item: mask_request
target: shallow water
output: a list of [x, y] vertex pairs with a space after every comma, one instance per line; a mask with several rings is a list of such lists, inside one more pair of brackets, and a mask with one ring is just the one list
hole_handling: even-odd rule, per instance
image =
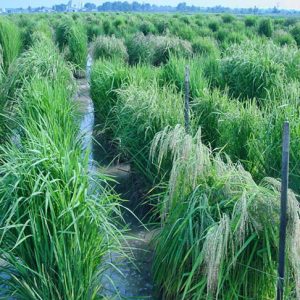
[[[122, 258], [115, 253], [111, 253], [106, 262], [114, 264], [118, 269], [112, 267], [107, 270], [103, 278], [101, 283], [104, 287], [103, 295], [110, 299], [157, 299], [154, 295], [154, 289], [151, 271], [153, 252], [150, 243], [153, 232], [147, 230], [133, 214], [129, 213], [124, 213], [124, 218], [129, 228], [128, 238], [126, 240], [126, 246], [132, 248], [130, 258]], [[127, 200], [124, 205], [133, 210], [139, 201], [138, 185], [136, 179], [133, 175], [129, 164], [116, 161], [110, 163], [108, 150], [106, 141], [101, 140], [93, 144], [93, 130], [95, 126], [95, 120], [93, 103], [88, 92], [90, 91], [88, 81], [90, 77], [90, 71], [92, 63], [91, 57], [88, 58], [86, 74], [88, 79], [80, 79], [77, 81], [78, 85], [78, 94], [75, 100], [79, 103], [80, 121], [80, 134], [83, 135], [83, 149], [90, 149], [90, 168], [92, 172], [100, 171], [108, 175], [113, 176], [118, 183], [115, 188], [117, 192], [121, 194], [122, 198]]]

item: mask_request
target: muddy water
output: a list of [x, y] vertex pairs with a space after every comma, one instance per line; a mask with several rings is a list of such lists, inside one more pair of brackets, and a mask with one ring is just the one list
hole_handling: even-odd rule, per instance
[[[130, 167], [130, 163], [121, 163], [116, 160], [111, 162], [110, 152], [107, 141], [99, 139], [93, 143], [93, 130], [95, 126], [94, 107], [89, 94], [90, 90], [87, 79], [78, 79], [78, 95], [76, 99], [79, 105], [80, 115], [80, 130], [83, 137], [83, 149], [91, 149], [90, 162], [90, 168], [92, 172], [103, 172], [114, 177], [117, 182], [115, 188], [122, 198], [126, 200], [125, 205], [131, 210], [136, 212], [137, 216], [136, 218], [133, 214], [124, 212], [124, 218], [129, 228], [129, 231], [126, 246], [131, 247], [131, 258], [121, 258], [115, 253], [111, 253], [106, 262], [116, 265], [117, 269], [113, 268], [108, 269], [104, 277], [110, 279], [103, 279], [102, 284], [104, 288], [102, 295], [110, 299], [158, 299], [154, 294], [154, 287], [152, 282], [151, 269], [153, 252], [150, 245], [150, 241], [152, 236], [152, 232], [146, 229], [137, 218], [142, 211], [136, 207], [140, 200], [139, 184]], [[87, 64], [87, 78], [90, 78], [91, 59], [89, 56]]]

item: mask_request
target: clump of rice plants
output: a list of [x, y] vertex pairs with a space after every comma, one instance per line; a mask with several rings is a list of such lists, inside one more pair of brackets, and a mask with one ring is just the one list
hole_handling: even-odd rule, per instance
[[236, 18], [232, 15], [228, 14], [224, 14], [223, 16], [222, 14], [222, 19], [225, 24], [230, 23], [232, 23], [235, 19]]
[[226, 154], [230, 156], [234, 161], [241, 160], [243, 164], [252, 174], [256, 173], [256, 164], [251, 165], [251, 159], [249, 162], [249, 142], [253, 137], [258, 135], [258, 133], [261, 129], [261, 125], [263, 122], [263, 115], [255, 103], [248, 102], [244, 105], [240, 103], [236, 102], [230, 105], [230, 109], [220, 112], [217, 129], [219, 133], [219, 138], [217, 146], [218, 148], [222, 148]]
[[98, 59], [93, 65], [91, 75], [91, 96], [93, 100], [95, 108], [95, 112], [97, 117], [100, 124], [105, 124], [106, 120], [110, 118], [111, 110], [115, 106], [117, 99], [117, 91], [122, 85], [128, 81], [128, 77], [130, 72], [128, 68], [122, 60], [114, 59], [116, 60], [109, 61]]
[[262, 102], [269, 98], [275, 98], [281, 95], [283, 83], [292, 80], [299, 80], [300, 74], [298, 66], [300, 65], [300, 53], [297, 48], [289, 47], [281, 47], [277, 46], [272, 42], [265, 43], [252, 41], [238, 45], [234, 45], [228, 48], [224, 56], [221, 61], [221, 72], [223, 79], [223, 86], [228, 86], [230, 92], [234, 97], [249, 98], [256, 98]]
[[68, 47], [66, 51], [66, 57], [68, 61], [72, 62], [77, 70], [85, 70], [86, 65], [87, 49], [87, 37], [86, 32], [83, 26], [78, 25], [74, 25], [69, 29], [68, 36]]
[[182, 95], [176, 92], [175, 88], [167, 86], [161, 87], [158, 82], [159, 80], [159, 69], [154, 69], [150, 66], [144, 65], [139, 65], [132, 67], [123, 65], [118, 61], [107, 62], [98, 60], [93, 67], [91, 83], [91, 94], [96, 110], [96, 114], [101, 124], [108, 128], [111, 139], [116, 141], [120, 152], [126, 157], [129, 157], [138, 171], [145, 175], [145, 178], [152, 182], [153, 178], [150, 171], [147, 168], [150, 143], [156, 132], [162, 129], [166, 125], [174, 125], [178, 123], [183, 124], [183, 104]]
[[244, 104], [235, 99], [230, 99], [227, 93], [214, 89], [211, 91], [206, 89], [203, 94], [195, 99], [194, 99], [192, 107], [196, 124], [201, 127], [202, 139], [205, 144], [210, 146], [214, 149], [221, 149], [234, 161], [242, 161], [244, 165], [252, 174], [256, 174], [256, 163], [252, 164], [249, 160], [249, 141], [256, 136], [261, 128], [263, 120], [263, 115], [255, 103], [247, 102], [249, 103]]
[[155, 34], [156, 32], [156, 28], [154, 24], [148, 21], [145, 21], [141, 23], [139, 27], [140, 32], [141, 32], [145, 35], [151, 34]]
[[20, 31], [16, 25], [11, 21], [5, 18], [1, 18], [0, 21], [0, 43], [2, 50], [3, 60], [3, 64], [5, 72], [7, 72], [9, 67], [13, 61], [17, 58], [20, 52], [21, 48], [21, 38]]
[[[69, 78], [65, 78], [65, 69], [48, 64], [48, 73], [44, 68], [32, 78], [26, 78], [17, 100], [16, 116], [12, 120], [19, 125], [20, 140], [18, 144], [11, 142], [1, 148], [0, 184], [0, 247], [0, 255], [6, 264], [0, 264], [1, 274], [7, 275], [4, 283], [1, 275], [1, 283], [7, 286], [6, 296], [24, 299], [96, 299], [101, 290], [100, 277], [107, 265], [102, 263], [109, 251], [118, 251], [120, 244], [118, 230], [112, 222], [118, 217], [119, 211], [116, 197], [112, 194], [107, 183], [107, 177], [91, 178], [88, 169], [88, 153], [82, 153], [82, 143], [75, 120], [76, 115], [74, 105], [71, 99], [73, 93], [70, 87]], [[53, 44], [49, 52], [59, 55]], [[44, 53], [45, 65], [50, 62]], [[29, 51], [24, 57], [31, 61]], [[91, 180], [94, 180], [93, 189], [89, 188]], [[53, 73], [56, 69], [54, 78], [46, 76]]]
[[191, 98], [197, 97], [203, 94], [204, 89], [208, 87], [208, 83], [203, 74], [202, 69], [202, 61], [197, 57], [192, 58], [194, 59], [189, 60], [184, 58], [171, 55], [169, 60], [162, 68], [161, 76], [163, 84], [174, 83], [178, 90], [184, 93], [185, 89], [185, 67], [187, 66], [189, 67], [190, 79], [189, 83], [190, 87], [190, 94]]
[[211, 31], [214, 32], [218, 31], [219, 27], [219, 22], [215, 21], [212, 21], [208, 23], [208, 26]]
[[119, 58], [125, 61], [129, 60], [128, 59], [127, 49], [122, 39], [119, 39], [113, 36], [112, 37], [106, 36], [99, 36], [93, 41], [92, 48], [92, 53], [93, 57], [95, 60], [100, 58], [104, 59]]
[[153, 176], [151, 171], [148, 167], [148, 160], [150, 144], [155, 134], [167, 125], [174, 126], [177, 124], [183, 124], [183, 101], [182, 95], [177, 93], [173, 88], [168, 86], [160, 87], [155, 77], [154, 79], [135, 83], [131, 80], [129, 85], [118, 91], [118, 100], [114, 108], [116, 118], [112, 120], [114, 131], [114, 136], [119, 142], [119, 148], [121, 152], [130, 157], [136, 169], [148, 179], [151, 184], [153, 180]]
[[[213, 156], [208, 148], [201, 143], [201, 130], [193, 137], [186, 134], [184, 128], [178, 126], [174, 128], [168, 127], [156, 135], [152, 143], [151, 156], [154, 163], [159, 167], [165, 159], [171, 156], [172, 162], [169, 182], [165, 192], [161, 194], [157, 208], [161, 215], [162, 227], [154, 241], [156, 248], [154, 263], [155, 278], [167, 299], [215, 299], [256, 298], [267, 299], [275, 297], [277, 274], [279, 214], [279, 191], [280, 185], [275, 179], [267, 178], [257, 185], [240, 164], [234, 164], [227, 158], [225, 162], [220, 155]], [[293, 299], [299, 296], [299, 238], [297, 231], [300, 225], [298, 204], [295, 195], [289, 192], [289, 214], [287, 258], [286, 297]]]
[[85, 70], [86, 65], [87, 49], [87, 34], [85, 29], [83, 25], [77, 24], [71, 20], [66, 20], [57, 26], [56, 31], [56, 40], [58, 44], [61, 51], [63, 51], [65, 56], [67, 60], [73, 63], [77, 71]]
[[300, 153], [298, 145], [300, 141], [299, 133], [300, 127], [299, 116], [299, 109], [297, 104], [299, 101], [299, 83], [291, 83], [286, 88], [285, 93], [282, 97], [282, 102], [276, 106], [271, 103], [266, 108], [263, 119], [260, 123], [260, 130], [250, 139], [248, 144], [249, 154], [249, 162], [253, 163], [257, 168], [256, 177], [260, 178], [265, 174], [276, 178], [280, 177], [281, 171], [281, 129], [282, 123], [286, 120], [290, 121], [291, 138], [290, 149], [291, 147], [290, 156], [290, 187], [299, 194], [300, 174], [300, 166], [299, 157]]
[[254, 27], [256, 25], [257, 21], [258, 20], [254, 17], [246, 17], [244, 21], [246, 27]]
[[[24, 52], [12, 66], [10, 71], [3, 85], [4, 92], [4, 98], [7, 100], [15, 100], [21, 92], [25, 82], [29, 80], [37, 74], [41, 74], [42, 76], [51, 80], [59, 79], [65, 82], [69, 81], [71, 83], [71, 79], [72, 75], [69, 68], [65, 64], [62, 58], [53, 46], [52, 41], [47, 38], [44, 34], [40, 33], [35, 35], [33, 46], [28, 51]], [[72, 89], [72, 84], [67, 87]]]
[[271, 19], [269, 17], [268, 19], [264, 19], [260, 20], [258, 27], [258, 34], [264, 36], [268, 37], [269, 39], [272, 36], [273, 32], [273, 24]]
[[50, 39], [52, 39], [53, 35], [53, 33], [52, 29], [47, 21], [48, 20], [41, 20], [37, 22], [33, 20], [34, 21], [29, 22], [26, 27], [23, 27], [21, 32], [23, 48], [26, 49], [30, 48], [33, 45], [36, 33], [42, 33]]
[[149, 63], [153, 65], [159, 65], [163, 64], [167, 62], [171, 53], [183, 56], [188, 57], [192, 55], [192, 48], [191, 44], [187, 41], [175, 37], [161, 36], [155, 36], [151, 35], [145, 36], [142, 34], [137, 34], [129, 39], [127, 42], [127, 45], [129, 57], [129, 61], [132, 65], [140, 62], [145, 63]]
[[192, 45], [193, 51], [195, 54], [206, 55], [213, 55], [218, 56], [219, 52], [218, 46], [216, 41], [214, 39], [207, 37], [201, 37], [194, 40], [193, 39]]
[[296, 42], [292, 35], [289, 33], [283, 30], [278, 30], [274, 32], [273, 37], [274, 42], [280, 45], [280, 46], [291, 45], [295, 45], [296, 43]]
[[298, 46], [300, 46], [300, 23], [298, 23], [292, 28], [291, 33], [293, 36]]

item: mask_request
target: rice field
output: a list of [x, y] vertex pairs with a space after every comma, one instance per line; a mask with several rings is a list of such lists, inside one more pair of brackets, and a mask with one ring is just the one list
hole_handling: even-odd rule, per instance
[[[106, 299], [198, 299], [275, 299], [278, 276], [282, 142], [282, 131], [284, 120], [290, 123], [290, 162], [287, 218], [284, 299], [300, 299], [300, 147], [300, 18], [198, 14], [70, 13], [59, 14], [10, 15], [0, 17], [0, 296], [4, 299], [75, 300]], [[189, 100], [189, 131], [186, 127], [185, 98]], [[189, 95], [185, 71], [188, 67]]]

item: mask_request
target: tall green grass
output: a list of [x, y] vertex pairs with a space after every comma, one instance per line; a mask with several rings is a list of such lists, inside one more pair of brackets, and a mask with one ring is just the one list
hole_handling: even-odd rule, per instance
[[25, 83], [33, 78], [36, 74], [40, 74], [44, 77], [53, 80], [57, 79], [65, 82], [69, 82], [67, 88], [72, 90], [72, 82], [70, 79], [72, 75], [70, 70], [66, 65], [55, 49], [53, 52], [53, 42], [42, 33], [39, 33], [34, 36], [34, 42], [31, 48], [22, 54], [18, 60], [14, 62], [3, 84], [3, 98], [8, 103], [8, 108], [15, 103], [15, 101], [22, 92]]
[[35, 39], [35, 35], [38, 33], [42, 33], [48, 37], [50, 39], [54, 38], [53, 37], [53, 30], [50, 26], [49, 22], [47, 20], [43, 19], [38, 21], [36, 20], [32, 20], [25, 25], [27, 26], [20, 27], [23, 29], [21, 30], [22, 44], [24, 49], [29, 49], [33, 44]]
[[[170, 156], [172, 160], [170, 176], [165, 192], [161, 194], [157, 207], [162, 221], [162, 226], [154, 241], [155, 245], [154, 272], [156, 281], [162, 289], [166, 299], [232, 299], [248, 298], [271, 299], [275, 297], [277, 274], [279, 211], [279, 193], [280, 185], [275, 179], [267, 178], [258, 185], [253, 180], [250, 174], [239, 164], [234, 164], [227, 158], [225, 162], [220, 155], [213, 156], [208, 148], [202, 144], [200, 129], [194, 137], [186, 134], [183, 128], [178, 126], [174, 128], [167, 128], [155, 136], [152, 144], [151, 155], [153, 162], [159, 166]], [[290, 191], [288, 216], [289, 214], [287, 258], [286, 297], [290, 299], [296, 299], [299, 292], [299, 254], [297, 229], [300, 225], [298, 204], [294, 194]]]
[[[6, 295], [24, 299], [96, 299], [101, 291], [101, 276], [108, 265], [105, 260], [108, 253], [120, 249], [119, 230], [115, 226], [119, 212], [117, 198], [111, 192], [106, 177], [100, 175], [92, 178], [88, 168], [88, 152], [82, 153], [82, 143], [76, 119], [76, 109], [72, 99], [73, 93], [71, 77], [66, 77], [66, 73], [71, 74], [51, 42], [44, 46], [55, 58], [51, 63], [47, 51], [40, 52], [39, 63], [43, 60], [48, 69], [40, 68], [43, 64], [37, 64], [35, 76], [21, 77], [24, 81], [16, 99], [15, 114], [11, 121], [18, 124], [19, 143], [11, 142], [1, 147], [0, 186], [0, 255], [6, 264], [0, 266], [2, 274], [7, 274], [0, 279], [7, 288]], [[27, 64], [31, 62], [33, 52], [29, 51], [18, 62]], [[34, 46], [41, 50], [40, 45], [38, 41]]]
[[118, 100], [114, 109], [116, 114], [115, 131], [114, 136], [119, 142], [119, 149], [131, 159], [134, 167], [148, 179], [151, 184], [153, 181], [153, 175], [149, 167], [148, 160], [150, 144], [155, 134], [167, 125], [173, 126], [177, 124], [183, 124], [183, 96], [179, 94], [171, 87], [166, 86], [161, 88], [155, 79], [150, 81], [137, 84], [133, 82], [124, 89], [119, 90], [118, 95]]
[[114, 59], [111, 61], [103, 60], [99, 60], [95, 61], [92, 68], [91, 77], [91, 96], [93, 100], [94, 104], [95, 110], [96, 115], [100, 124], [105, 125], [106, 121], [111, 117], [111, 109], [115, 106], [117, 99], [117, 91], [124, 83], [128, 82], [129, 70], [128, 66], [125, 65], [123, 60]]
[[10, 65], [18, 56], [20, 52], [21, 48], [21, 37], [19, 28], [11, 21], [6, 18], [1, 18], [0, 21], [0, 44], [2, 49], [3, 59], [3, 64], [5, 72], [7, 72]]
[[234, 45], [228, 48], [224, 56], [221, 61], [221, 66], [222, 82], [223, 86], [228, 86], [230, 92], [234, 97], [249, 98], [255, 98], [262, 103], [267, 100], [280, 97], [285, 84], [292, 80], [300, 80], [299, 68], [300, 60], [300, 52], [295, 47], [280, 47], [271, 42], [266, 43], [249, 41], [241, 45]]
[[66, 58], [69, 62], [73, 63], [77, 71], [81, 71], [85, 70], [86, 65], [87, 49], [87, 35], [86, 30], [83, 25], [77, 24], [73, 21], [71, 19], [67, 19], [58, 24], [56, 28], [56, 41], [58, 44], [61, 51], [63, 51]]
[[196, 98], [203, 94], [204, 89], [208, 88], [208, 83], [203, 73], [202, 68], [202, 61], [199, 56], [192, 59], [186, 59], [183, 57], [179, 57], [171, 55], [169, 60], [162, 68], [161, 76], [163, 84], [173, 84], [177, 87], [178, 91], [185, 92], [185, 69], [187, 65], [189, 68], [189, 80], [190, 94], [191, 98]]
[[144, 63], [148, 63], [157, 66], [165, 63], [168, 61], [170, 53], [171, 53], [188, 57], [192, 55], [192, 47], [190, 43], [177, 37], [159, 36], [150, 35], [146, 36], [142, 34], [136, 34], [128, 39], [126, 44], [128, 49], [129, 59], [130, 64]]
[[123, 40], [117, 38], [113, 36], [111, 37], [103, 36], [99, 36], [93, 41], [92, 48], [92, 54], [94, 59], [96, 59], [103, 58], [101, 59], [118, 58], [125, 60], [123, 61], [128, 61], [128, 56], [126, 47], [123, 41]]
[[116, 60], [111, 62], [97, 61], [93, 67], [91, 79], [91, 93], [99, 120], [99, 123], [104, 125], [109, 133], [111, 139], [115, 140], [119, 150], [124, 155], [130, 160], [135, 168], [152, 184], [153, 180], [152, 171], [147, 168], [150, 145], [151, 141], [156, 133], [167, 125], [183, 124], [183, 95], [177, 92], [174, 86], [168, 85], [163, 87], [159, 84], [160, 70], [151, 66], [139, 65], [132, 67], [123, 64]]

